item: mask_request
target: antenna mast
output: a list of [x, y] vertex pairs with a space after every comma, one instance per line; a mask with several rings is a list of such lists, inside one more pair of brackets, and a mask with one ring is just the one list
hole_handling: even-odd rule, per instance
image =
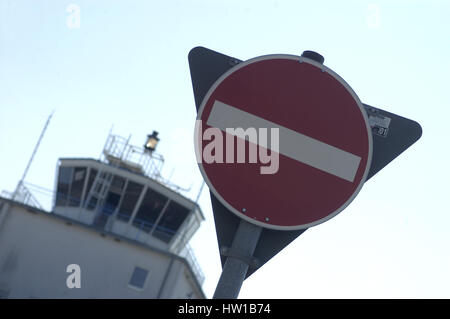
[[14, 200], [27, 174], [31, 164], [38, 149], [46, 130], [51, 119], [54, 113], [54, 111], [52, 111], [52, 112], [49, 116], [44, 127], [36, 144], [32, 154], [25, 169], [21, 178], [19, 181], [17, 186], [13, 194], [12, 199], [13, 200]]

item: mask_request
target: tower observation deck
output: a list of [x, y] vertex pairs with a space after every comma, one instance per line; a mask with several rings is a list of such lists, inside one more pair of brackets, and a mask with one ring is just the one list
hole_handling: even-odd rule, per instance
[[204, 218], [200, 208], [195, 202], [180, 194], [181, 188], [162, 177], [161, 172], [164, 162], [163, 156], [144, 147], [131, 145], [128, 139], [117, 135], [109, 134], [99, 160], [88, 158], [59, 158], [53, 210], [55, 213], [102, 230], [114, 233], [142, 243], [186, 257], [192, 265], [200, 283], [205, 279], [194, 258], [187, 243], [199, 227]]
[[[189, 241], [198, 229], [204, 217], [198, 204], [182, 194], [183, 189], [164, 178], [161, 173], [164, 163], [164, 157], [156, 152], [157, 132], [153, 132], [143, 146], [132, 145], [129, 139], [109, 133], [99, 158], [58, 158], [54, 191], [47, 190], [45, 199], [51, 207], [50, 211], [36, 199], [28, 182], [20, 181], [15, 193], [1, 192], [0, 199], [0, 265], [12, 265], [7, 272], [0, 273], [0, 298], [206, 298], [201, 288], [205, 277], [189, 245]], [[77, 264], [82, 270], [82, 289], [71, 289], [66, 287], [65, 270], [69, 264]]]

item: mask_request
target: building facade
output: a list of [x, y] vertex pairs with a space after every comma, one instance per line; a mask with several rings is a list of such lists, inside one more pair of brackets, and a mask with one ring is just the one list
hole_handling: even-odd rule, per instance
[[178, 188], [162, 178], [159, 172], [164, 158], [151, 151], [131, 145], [120, 136], [109, 135], [100, 159], [78, 158], [65, 158], [58, 161], [57, 176], [51, 211], [43, 210], [22, 182], [14, 193], [0, 198], [0, 297], [7, 298], [206, 298], [201, 288], [204, 278], [188, 243], [204, 218], [198, 205], [180, 193]]

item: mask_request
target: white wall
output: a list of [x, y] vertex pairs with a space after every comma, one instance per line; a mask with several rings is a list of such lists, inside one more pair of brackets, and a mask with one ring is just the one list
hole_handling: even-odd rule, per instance
[[[66, 220], [42, 212], [34, 213], [18, 205], [13, 205], [0, 231], [0, 290], [9, 291], [8, 298], [157, 298], [172, 257], [124, 240], [117, 241], [113, 235], [104, 235], [86, 226], [76, 224], [68, 225]], [[161, 297], [185, 296], [192, 290], [197, 298], [203, 295], [195, 286], [186, 281], [186, 285], [174, 284], [179, 278], [178, 274], [187, 270], [186, 264], [176, 258], [167, 277], [166, 286]], [[142, 290], [130, 288], [128, 283], [135, 266], [148, 269], [149, 273], [146, 284]], [[81, 269], [81, 288], [68, 289], [66, 279], [70, 274], [65, 271], [68, 264], [78, 264]], [[179, 289], [175, 293], [172, 289]]]

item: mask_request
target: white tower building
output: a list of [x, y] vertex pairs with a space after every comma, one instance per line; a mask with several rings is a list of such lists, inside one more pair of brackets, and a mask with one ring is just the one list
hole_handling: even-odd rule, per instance
[[100, 159], [84, 158], [59, 158], [52, 211], [42, 210], [23, 182], [13, 194], [2, 193], [0, 200], [0, 298], [206, 298], [201, 288], [204, 278], [188, 243], [204, 218], [200, 208], [195, 202], [180, 194], [178, 187], [163, 179], [160, 173], [164, 159], [154, 151], [158, 138], [154, 131], [143, 148], [131, 145], [128, 140], [116, 135], [109, 135]]

